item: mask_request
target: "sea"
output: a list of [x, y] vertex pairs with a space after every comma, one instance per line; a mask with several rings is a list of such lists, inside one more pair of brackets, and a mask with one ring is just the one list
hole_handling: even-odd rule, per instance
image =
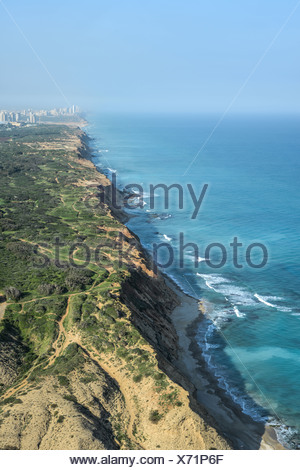
[[198, 342], [208, 368], [217, 379], [219, 384], [244, 411], [255, 419], [274, 425], [279, 438], [288, 448], [300, 448], [300, 226], [300, 117], [289, 115], [228, 115], [220, 123], [218, 115], [158, 114], [119, 114], [95, 113], [88, 117], [87, 132], [92, 139], [94, 163], [127, 194], [127, 211], [131, 216], [127, 225], [140, 239], [144, 247], [157, 260], [157, 265], [187, 293], [202, 301], [206, 313], [196, 332]]

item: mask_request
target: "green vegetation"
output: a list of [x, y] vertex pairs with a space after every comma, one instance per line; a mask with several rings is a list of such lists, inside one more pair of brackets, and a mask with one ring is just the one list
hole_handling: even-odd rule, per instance
[[71, 394], [67, 395], [64, 395], [63, 398], [68, 401], [70, 401], [74, 403], [78, 403], [77, 402], [76, 396], [75, 396]]
[[[101, 331], [102, 344], [100, 350], [110, 345], [103, 331], [119, 316], [112, 303], [102, 308], [101, 314], [97, 304], [109, 299], [118, 289], [127, 272], [119, 268], [110, 279], [109, 274], [118, 255], [114, 242], [105, 232], [99, 232], [98, 226], [113, 226], [117, 233], [121, 225], [107, 215], [106, 210], [85, 204], [85, 200], [97, 196], [97, 189], [78, 184], [79, 180], [88, 180], [94, 178], [94, 170], [81, 164], [77, 154], [69, 149], [79, 131], [62, 125], [41, 125], [15, 129], [3, 127], [0, 131], [0, 182], [1, 188], [0, 211], [0, 293], [4, 294], [8, 302], [5, 314], [5, 320], [0, 327], [4, 335], [11, 327], [15, 328], [25, 344], [29, 347], [32, 364], [45, 363], [52, 353], [52, 346], [58, 335], [58, 323], [65, 312], [69, 295], [79, 293], [71, 301], [70, 316], [66, 321], [66, 327], [77, 325], [88, 334], [92, 332], [97, 322], [97, 330]], [[91, 262], [85, 262], [86, 251], [82, 246], [82, 242], [91, 252]], [[95, 256], [95, 252], [103, 254], [109, 252], [110, 257]], [[32, 376], [42, 370], [42, 366], [33, 371]], [[80, 293], [90, 291], [92, 298]], [[65, 368], [58, 360], [57, 368]], [[84, 263], [84, 268], [75, 267]]]
[[[27, 380], [32, 388], [46, 376], [56, 377], [55, 387], [62, 387], [65, 400], [78, 403], [72, 392], [68, 375], [76, 369], [81, 384], [88, 384], [97, 381], [97, 375], [85, 372], [84, 365], [89, 351], [101, 359], [112, 356], [137, 386], [144, 381], [152, 381], [155, 392], [162, 394], [158, 406], [165, 412], [171, 406], [180, 406], [177, 394], [169, 388], [170, 383], [166, 375], [158, 371], [156, 358], [131, 320], [131, 313], [120, 300], [122, 284], [130, 274], [131, 265], [119, 266], [118, 236], [125, 228], [111, 216], [107, 207], [91, 203], [99, 200], [98, 184], [90, 184], [95, 178], [95, 169], [85, 163], [74, 149], [74, 139], [78, 139], [79, 130], [60, 125], [42, 125], [15, 129], [0, 128], [0, 296], [5, 295], [7, 303], [4, 318], [0, 323], [0, 340], [12, 332], [24, 345], [24, 357], [17, 381]], [[119, 440], [131, 445], [125, 431], [116, 422], [114, 430]], [[150, 421], [157, 423], [163, 415], [160, 411], [152, 410], [149, 417]], [[15, 397], [11, 397], [1, 403], [19, 403]], [[65, 418], [56, 411], [57, 420], [60, 424]]]
[[13, 396], [10, 397], [5, 399], [1, 402], [1, 404], [2, 406], [6, 404], [12, 404], [10, 405], [18, 404], [22, 403], [22, 400]]
[[98, 379], [97, 375], [92, 373], [85, 374], [80, 378], [80, 382], [84, 383], [85, 384], [92, 382], [96, 382]]
[[162, 414], [160, 414], [158, 410], [153, 410], [150, 412], [149, 419], [152, 423], [157, 424], [162, 418], [163, 417]]

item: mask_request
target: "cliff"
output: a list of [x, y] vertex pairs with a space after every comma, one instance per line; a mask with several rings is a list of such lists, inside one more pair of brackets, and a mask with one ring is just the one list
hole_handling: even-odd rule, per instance
[[[3, 353], [0, 365], [1, 393], [0, 449], [228, 449], [230, 444], [216, 431], [214, 422], [192, 397], [194, 388], [176, 368], [178, 338], [169, 316], [180, 301], [162, 277], [154, 274], [138, 240], [120, 221], [123, 215], [112, 210], [110, 202], [110, 182], [84, 157], [89, 156], [85, 135], [81, 130], [62, 126], [40, 126], [1, 132], [0, 146], [1, 184], [3, 188], [1, 213], [0, 292], [6, 299], [4, 318], [1, 322], [1, 346]], [[124, 252], [129, 253], [120, 264], [120, 236]], [[101, 189], [105, 188], [105, 198], [101, 200]]]

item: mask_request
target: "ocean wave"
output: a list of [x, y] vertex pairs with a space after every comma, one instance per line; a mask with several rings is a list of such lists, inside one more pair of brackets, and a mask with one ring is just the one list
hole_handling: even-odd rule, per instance
[[267, 301], [268, 297], [264, 297], [260, 296], [256, 293], [254, 295], [255, 299], [256, 298], [261, 302], [268, 306], [273, 308], [277, 308], [276, 305], [273, 304]]
[[228, 283], [230, 282], [229, 279], [223, 277], [222, 275], [218, 274], [208, 274], [198, 273], [196, 274], [204, 279], [204, 280], [211, 281], [215, 284], [219, 284]]
[[[230, 396], [234, 403], [240, 406], [243, 412], [258, 422], [262, 422], [272, 426], [276, 433], [278, 439], [281, 444], [288, 448], [295, 448], [295, 442], [298, 435], [296, 429], [288, 426], [279, 421], [275, 417], [270, 415], [266, 409], [262, 408], [260, 404], [250, 395], [245, 394], [233, 380], [229, 377], [227, 367], [219, 363], [216, 357], [217, 351], [222, 347], [218, 342], [218, 336], [216, 336], [218, 329], [214, 323], [208, 319], [199, 325], [197, 336], [197, 340], [202, 352], [202, 356], [211, 372], [216, 379], [220, 388], [221, 388]], [[280, 348], [267, 349], [266, 347], [264, 351], [261, 350], [257, 351], [257, 360], [259, 361], [263, 352], [265, 358], [275, 356], [290, 359], [290, 354]], [[242, 355], [238, 352], [239, 356]]]
[[220, 275], [216, 274], [212, 275], [206, 274], [196, 273], [196, 275], [200, 277], [204, 280], [206, 284], [209, 288], [214, 290], [217, 292], [217, 287], [220, 283], [221, 284], [229, 283], [229, 280], [225, 278]]
[[167, 241], [171, 241], [172, 239], [172, 238], [167, 236], [166, 234], [163, 234], [163, 236]]
[[274, 301], [283, 301], [285, 300], [280, 297], [274, 296], [262, 296], [256, 293], [255, 292], [254, 296], [258, 301], [272, 308], [275, 308], [280, 311], [285, 312], [291, 312], [292, 310], [291, 308], [284, 306], [283, 306], [276, 304], [270, 302], [270, 300]]
[[196, 262], [200, 263], [208, 260], [206, 259], [208, 258], [199, 257], [201, 256], [197, 257], [194, 255], [192, 255], [186, 254], [185, 257], [186, 258], [193, 260], [194, 264]]
[[240, 318], [243, 317], [245, 317], [245, 314], [240, 312], [236, 306], [233, 306], [233, 309], [236, 316]]
[[[143, 207], [148, 204], [144, 201], [143, 202], [143, 196], [138, 193], [136, 193], [134, 192], [128, 200], [130, 206], [131, 203], [138, 205], [137, 206], [141, 203]], [[139, 200], [141, 200], [142, 198], [142, 201]]]
[[[258, 404], [254, 402], [250, 396], [244, 394], [236, 384], [227, 376], [228, 372], [226, 366], [221, 365], [216, 362], [216, 351], [222, 346], [219, 346], [216, 337], [214, 336], [217, 330], [216, 326], [208, 320], [205, 325], [201, 325], [198, 331], [197, 340], [202, 352], [202, 355], [208, 367], [213, 375], [216, 379], [220, 388], [221, 388], [230, 396], [234, 403], [240, 406], [243, 412], [257, 421], [262, 422], [267, 422], [268, 417], [263, 414], [262, 410]], [[204, 326], [207, 331], [203, 334], [201, 330]]]
[[247, 290], [244, 287], [238, 286], [228, 279], [220, 275], [216, 274], [211, 275], [199, 273], [196, 274], [203, 279], [206, 285], [209, 289], [213, 290], [217, 293], [223, 295], [225, 299], [235, 306], [241, 306], [239, 305], [248, 306], [252, 306], [256, 304], [252, 294]]
[[282, 312], [292, 312], [291, 308], [284, 305], [280, 305], [280, 302], [286, 302], [282, 297], [276, 296], [259, 295], [257, 292], [253, 294], [245, 288], [241, 286], [238, 286], [228, 279], [218, 274], [209, 274], [195, 273], [203, 279], [207, 287], [215, 292], [224, 296], [225, 300], [235, 305], [236, 309], [240, 305], [253, 307], [257, 305], [257, 301], [271, 308], [275, 308]]
[[[205, 280], [205, 283], [208, 288], [214, 290], [216, 292], [217, 292], [215, 288], [210, 284], [208, 280]], [[203, 276], [198, 273], [196, 273], [196, 275], [203, 278]]]
[[226, 368], [215, 361], [215, 356], [220, 346], [216, 341], [214, 335], [217, 329], [213, 323], [205, 324], [206, 330], [205, 334], [199, 329], [197, 337], [197, 341], [201, 349], [203, 358], [211, 372], [216, 379], [220, 388], [221, 388], [230, 396], [234, 403], [240, 406], [243, 412], [258, 422], [262, 422], [272, 427], [275, 431], [278, 439], [281, 444], [288, 448], [295, 448], [294, 439], [297, 438], [297, 432], [295, 429], [284, 424], [273, 416], [268, 415], [266, 410], [262, 408], [258, 402], [249, 395], [245, 395], [241, 390], [227, 375], [228, 372]]
[[[281, 444], [290, 449], [295, 449], [295, 444], [293, 440], [298, 437], [298, 432], [295, 428], [288, 426], [284, 424], [280, 421], [272, 417], [268, 420], [267, 424], [274, 429], [275, 432], [278, 440]], [[297, 446], [297, 449], [299, 449], [299, 446]]]
[[[205, 316], [212, 324], [215, 330], [220, 331], [226, 323], [232, 320], [235, 316], [239, 318], [247, 316], [239, 310], [237, 306], [229, 302], [229, 305], [225, 306], [216, 306], [211, 310], [205, 310]], [[214, 330], [210, 330], [208, 333], [208, 338], [213, 334]]]
[[160, 197], [160, 195], [155, 193], [153, 194], [143, 191], [143, 197], [145, 198], [156, 197]]
[[173, 216], [170, 214], [162, 214], [152, 213], [154, 214], [150, 217], [153, 219], [155, 219], [155, 221], [160, 220], [165, 220], [170, 218]]

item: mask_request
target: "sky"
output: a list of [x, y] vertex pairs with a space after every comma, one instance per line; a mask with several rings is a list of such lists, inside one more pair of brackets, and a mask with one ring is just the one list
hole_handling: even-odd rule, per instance
[[297, 0], [166, 0], [28, 0], [0, 0], [0, 108], [53, 107], [77, 104], [84, 110], [101, 111], [222, 113], [229, 105], [231, 113], [298, 113], [300, 103], [300, 3], [294, 12]]

